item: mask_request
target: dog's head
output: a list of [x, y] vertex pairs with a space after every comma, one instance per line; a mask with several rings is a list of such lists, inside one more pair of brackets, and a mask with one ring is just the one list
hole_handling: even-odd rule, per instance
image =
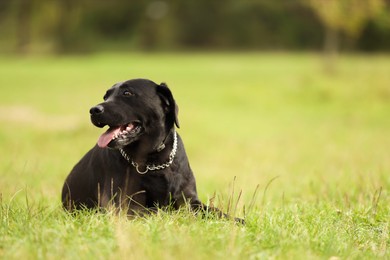
[[164, 139], [169, 131], [174, 127], [174, 123], [179, 128], [178, 117], [178, 108], [173, 97], [171, 92], [165, 83], [157, 84], [149, 80], [143, 79], [134, 79], [116, 84], [108, 90], [104, 96], [104, 102], [95, 106], [90, 109], [91, 121], [95, 126], [100, 127], [109, 126], [109, 129], [101, 135], [98, 141], [98, 146], [103, 148], [107, 147], [117, 149], [122, 148], [138, 141], [143, 141], [147, 142], [149, 146], [155, 146]]

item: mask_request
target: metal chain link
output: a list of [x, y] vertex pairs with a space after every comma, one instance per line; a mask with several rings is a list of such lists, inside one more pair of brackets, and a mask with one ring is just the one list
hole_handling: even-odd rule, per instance
[[171, 152], [169, 156], [169, 160], [165, 163], [159, 165], [151, 164], [147, 164], [145, 165], [145, 169], [144, 171], [140, 171], [138, 163], [134, 162], [130, 157], [123, 149], [119, 149], [121, 154], [136, 170], [139, 174], [145, 174], [149, 171], [153, 171], [160, 170], [170, 167], [173, 162], [175, 156], [177, 151], [177, 134], [175, 130], [174, 133], [174, 138], [173, 147]]

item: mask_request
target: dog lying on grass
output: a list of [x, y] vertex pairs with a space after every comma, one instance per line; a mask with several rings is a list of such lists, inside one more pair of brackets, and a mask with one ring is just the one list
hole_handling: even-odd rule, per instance
[[[101, 128], [108, 126], [108, 130], [100, 136], [97, 143], [74, 167], [65, 181], [62, 192], [62, 201], [64, 208], [70, 211], [76, 209], [114, 206], [120, 208], [126, 208], [128, 215], [140, 214], [170, 205], [177, 209], [187, 203], [196, 212], [200, 210], [214, 212], [220, 216], [227, 216], [215, 208], [207, 206], [200, 201], [197, 194], [195, 178], [189, 164], [182, 140], [174, 127], [179, 128], [178, 113], [178, 108], [170, 90], [165, 83], [157, 84], [147, 79], [134, 79], [116, 84], [105, 93], [103, 102], [90, 109], [91, 120], [94, 125]], [[235, 220], [244, 223], [241, 219]]]

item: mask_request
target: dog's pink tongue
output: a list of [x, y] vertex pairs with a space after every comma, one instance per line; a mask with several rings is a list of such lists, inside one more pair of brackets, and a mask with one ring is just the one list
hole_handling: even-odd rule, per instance
[[116, 134], [120, 132], [120, 127], [116, 127], [118, 128], [110, 128], [104, 133], [100, 136], [97, 143], [99, 147], [104, 148], [108, 145], [115, 135]]

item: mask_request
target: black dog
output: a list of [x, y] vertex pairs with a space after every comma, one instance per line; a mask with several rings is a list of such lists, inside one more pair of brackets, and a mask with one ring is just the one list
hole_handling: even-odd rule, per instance
[[161, 207], [172, 205], [175, 209], [188, 202], [194, 210], [210, 210], [226, 216], [217, 209], [207, 207], [198, 199], [195, 180], [185, 152], [182, 140], [175, 130], [175, 125], [179, 128], [178, 115], [178, 108], [169, 88], [163, 83], [158, 85], [151, 81], [143, 79], [136, 79], [116, 84], [105, 93], [104, 102], [90, 109], [92, 123], [98, 127], [110, 126], [108, 130], [100, 136], [96, 146], [91, 149], [75, 166], [65, 181], [62, 192], [62, 201], [65, 208], [70, 211], [75, 209], [113, 206], [127, 209], [128, 215], [139, 214]]

